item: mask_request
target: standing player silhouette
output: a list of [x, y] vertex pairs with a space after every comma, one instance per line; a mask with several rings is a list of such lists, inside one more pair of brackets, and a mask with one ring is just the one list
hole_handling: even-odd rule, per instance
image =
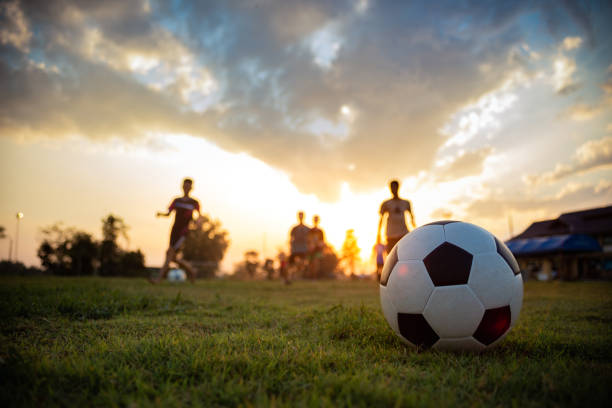
[[410, 201], [400, 198], [398, 194], [399, 184], [397, 180], [390, 181], [390, 190], [392, 194], [392, 198], [383, 202], [380, 209], [380, 217], [378, 226], [377, 241], [380, 237], [380, 232], [384, 216], [387, 215], [386, 234], [386, 248], [387, 255], [395, 245], [403, 236], [409, 232], [405, 219], [405, 212], [410, 213], [412, 228], [416, 227]]
[[194, 284], [196, 275], [195, 271], [191, 265], [178, 256], [181, 248], [188, 234], [190, 224], [193, 219], [193, 212], [196, 211], [200, 217], [200, 206], [198, 201], [188, 195], [193, 187], [193, 181], [189, 178], [184, 178], [182, 186], [184, 195], [174, 199], [168, 208], [167, 212], [157, 212], [157, 216], [168, 217], [174, 210], [175, 218], [170, 237], [170, 244], [167, 250], [165, 261], [161, 269], [160, 274], [157, 279], [153, 278], [148, 279], [152, 283], [159, 283], [161, 280], [166, 279], [171, 261], [175, 262], [187, 272], [190, 281]]
[[309, 277], [315, 279], [319, 278], [321, 266], [321, 262], [323, 255], [323, 251], [326, 246], [324, 232], [319, 227], [319, 216], [315, 215], [313, 218], [313, 227], [307, 232], [307, 238], [309, 257]]
[[303, 210], [297, 213], [299, 223], [290, 230], [290, 247], [289, 266], [293, 267], [298, 273], [302, 274], [304, 273], [305, 263], [307, 259], [308, 249], [308, 235], [310, 228], [303, 224], [304, 214]]

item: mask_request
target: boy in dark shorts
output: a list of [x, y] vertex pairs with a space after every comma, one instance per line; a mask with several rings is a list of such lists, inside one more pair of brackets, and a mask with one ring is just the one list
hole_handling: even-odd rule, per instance
[[198, 201], [189, 196], [193, 183], [192, 179], [186, 178], [183, 182], [182, 188], [184, 193], [182, 197], [175, 198], [168, 208], [167, 212], [157, 212], [157, 216], [168, 217], [174, 210], [175, 214], [174, 224], [171, 231], [169, 248], [166, 253], [165, 261], [157, 278], [149, 278], [150, 283], [159, 283], [161, 280], [166, 279], [171, 261], [177, 264], [187, 272], [189, 280], [194, 284], [196, 275], [195, 271], [189, 263], [179, 257], [177, 257], [189, 231], [189, 227], [192, 220], [194, 211], [200, 215], [200, 206]]
[[396, 180], [392, 180], [389, 186], [392, 194], [392, 198], [382, 203], [380, 210], [380, 220], [379, 220], [377, 237], [380, 237], [380, 231], [385, 215], [387, 219], [386, 230], [386, 252], [390, 253], [392, 249], [395, 245], [403, 236], [409, 232], [408, 226], [406, 224], [405, 215], [406, 211], [410, 215], [412, 228], [416, 228], [415, 220], [410, 201], [400, 198], [398, 193], [399, 189], [399, 182]]
[[309, 230], [307, 235], [309, 255], [309, 277], [315, 279], [319, 278], [321, 260], [325, 246], [325, 241], [324, 232], [319, 227], [319, 216], [315, 215], [313, 218], [313, 227]]
[[293, 268], [299, 274], [304, 273], [308, 252], [308, 235], [310, 228], [303, 224], [304, 214], [301, 210], [297, 214], [299, 223], [290, 230], [290, 247], [289, 266]]

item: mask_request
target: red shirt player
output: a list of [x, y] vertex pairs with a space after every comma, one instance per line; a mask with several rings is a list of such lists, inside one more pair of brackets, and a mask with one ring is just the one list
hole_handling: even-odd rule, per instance
[[198, 201], [189, 196], [193, 183], [192, 179], [186, 178], [183, 182], [182, 188], [184, 193], [182, 197], [175, 198], [170, 205], [167, 212], [158, 212], [156, 216], [161, 216], [168, 217], [174, 210], [175, 214], [174, 224], [171, 231], [169, 248], [166, 253], [166, 258], [161, 270], [160, 276], [156, 279], [150, 278], [151, 283], [157, 283], [166, 278], [169, 268], [171, 262], [175, 262], [186, 271], [192, 284], [196, 275], [195, 271], [190, 264], [177, 256], [188, 234], [190, 224], [193, 219], [193, 214], [195, 210], [200, 216], [200, 206]]

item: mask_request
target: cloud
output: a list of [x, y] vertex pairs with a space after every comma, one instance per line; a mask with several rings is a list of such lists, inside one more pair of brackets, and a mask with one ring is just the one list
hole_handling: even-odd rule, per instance
[[[478, 98], [475, 102], [468, 104], [453, 114], [439, 131], [448, 138], [440, 150], [443, 153], [454, 147], [462, 147], [471, 142], [494, 138], [501, 127], [501, 121], [505, 116], [505, 112], [513, 108], [518, 100], [518, 92], [529, 87], [539, 75], [535, 72], [530, 72], [523, 67], [509, 73], [501, 84]], [[517, 50], [513, 49], [508, 53], [512, 55]]]
[[[431, 166], [439, 150], [450, 136], [439, 132], [450, 117], [499, 87], [525, 64], [520, 59], [507, 57], [525, 41], [519, 17], [534, 10], [531, 2], [517, 2], [508, 7], [474, 4], [467, 8], [454, 2], [432, 7], [417, 3], [296, 1], [174, 2], [121, 1], [87, 2], [62, 0], [20, 2], [30, 39], [4, 41], [0, 50], [0, 90], [4, 99], [0, 111], [0, 135], [59, 137], [73, 135], [97, 139], [123, 138], [131, 140], [145, 137], [148, 132], [184, 133], [205, 138], [226, 150], [245, 152], [285, 172], [302, 192], [314, 193], [327, 201], [338, 197], [342, 183], [349, 183], [353, 191], [363, 191], [384, 185], [389, 177], [405, 178]], [[570, 5], [560, 11], [541, 6], [542, 14], [554, 13], [551, 21], [580, 21], [580, 28], [586, 26], [579, 10]], [[573, 83], [571, 64], [564, 63], [557, 75], [560, 93]], [[513, 102], [509, 99], [488, 100], [487, 107], [493, 113]], [[489, 119], [482, 115], [464, 127], [469, 136]], [[352, 117], [341, 114], [343, 105], [351, 108]], [[9, 29], [20, 38], [26, 38], [24, 30]], [[351, 165], [364, 171], [350, 171]], [[458, 169], [470, 168], [459, 162]], [[56, 71], [40, 67], [57, 67]]]
[[457, 156], [451, 159], [434, 170], [435, 174], [435, 178], [439, 181], [447, 181], [459, 179], [465, 177], [481, 174], [484, 168], [484, 164], [487, 158], [492, 154], [493, 150], [491, 147], [485, 147], [483, 148], [467, 152], [463, 151]]
[[466, 208], [466, 218], [471, 219], [489, 219], [502, 218], [511, 213], [524, 213], [544, 211], [551, 219], [556, 214], [574, 209], [582, 209], [601, 205], [602, 200], [609, 201], [612, 196], [612, 182], [605, 180], [595, 183], [572, 183], [564, 187], [556, 193], [547, 195], [541, 194], [536, 195], [518, 194], [492, 194], [472, 202]]
[[114, 71], [102, 66], [79, 61], [78, 68], [79, 76], [75, 78], [48, 71], [33, 65], [17, 70], [0, 62], [0, 89], [3, 95], [11, 103], [3, 104], [0, 108], [0, 134], [22, 137], [44, 137], [51, 138], [78, 135], [85, 135], [96, 140], [109, 140], [113, 138], [134, 139], [145, 136], [147, 132], [158, 130], [180, 132], [184, 131], [199, 132], [206, 132], [207, 126], [205, 122], [192, 113], [183, 111], [168, 99], [159, 97], [156, 92], [136, 82], [131, 81]]
[[568, 51], [579, 48], [582, 43], [582, 38], [578, 37], [566, 37], [563, 41], [561, 47], [563, 49], [567, 51]]
[[592, 22], [590, 16], [591, 14], [589, 8], [590, 4], [586, 4], [573, 0], [563, 0], [561, 4], [578, 27], [579, 26], [586, 35], [588, 43], [592, 46], [595, 44], [595, 37]]
[[336, 58], [342, 44], [342, 38], [339, 32], [340, 29], [338, 23], [333, 22], [314, 32], [306, 41], [313, 56], [314, 62], [321, 67], [325, 69], [329, 69]]
[[431, 218], [435, 220], [446, 219], [452, 219], [453, 215], [453, 211], [445, 208], [437, 208], [429, 214]]
[[612, 98], [612, 78], [610, 78], [602, 85], [602, 89], [604, 90], [606, 97], [609, 103], [610, 98]]
[[21, 51], [26, 53], [29, 49], [29, 43], [32, 36], [28, 23], [21, 9], [18, 0], [12, 1], [0, 4], [0, 44], [7, 45], [11, 45]]
[[587, 121], [592, 119], [596, 116], [601, 112], [601, 107], [582, 103], [579, 103], [569, 108], [566, 112], [566, 116], [575, 121]]
[[578, 84], [574, 81], [573, 76], [576, 71], [576, 64], [574, 59], [560, 54], [553, 62], [553, 71], [552, 80], [555, 91], [560, 94], [567, 94], [573, 92], [578, 88]]
[[612, 105], [612, 78], [608, 78], [601, 86], [601, 89], [605, 92], [598, 102], [592, 104], [582, 103], [578, 103], [568, 108], [564, 115], [569, 118], [575, 121], [587, 121], [592, 119], [604, 111], [607, 111]]
[[536, 185], [546, 183], [551, 183], [575, 174], [583, 173], [599, 169], [608, 168], [612, 168], [612, 137], [609, 136], [601, 139], [589, 141], [579, 147], [573, 157], [571, 163], [567, 164], [557, 164], [554, 170], [537, 175], [527, 175], [524, 179], [529, 185]]

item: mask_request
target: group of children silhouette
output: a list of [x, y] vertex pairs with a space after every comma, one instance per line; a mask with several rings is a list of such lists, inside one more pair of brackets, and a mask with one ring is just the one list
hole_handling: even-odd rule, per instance
[[[324, 231], [319, 227], [320, 219], [318, 215], [313, 215], [313, 226], [309, 227], [304, 224], [304, 211], [299, 211], [297, 215], [298, 223], [290, 231], [289, 256], [287, 260], [283, 252], [279, 257], [280, 267], [280, 274], [286, 283], [290, 283], [289, 274], [291, 269], [297, 270], [303, 277], [312, 278], [319, 277], [321, 261], [326, 246]], [[195, 220], [196, 228], [201, 227], [200, 203], [189, 195], [193, 186], [193, 179], [185, 178], [182, 183], [183, 196], [175, 198], [165, 212], [158, 212], [157, 216], [169, 217], [173, 211], [175, 216], [170, 236], [170, 240], [163, 265], [158, 276], [149, 278], [150, 283], [158, 283], [166, 279], [171, 263], [175, 263], [186, 272], [189, 279], [193, 284], [197, 275], [196, 271], [186, 260], [182, 259], [180, 252], [189, 232], [190, 225], [194, 220], [194, 212], [199, 216]], [[398, 180], [392, 180], [389, 185], [392, 197], [381, 204], [376, 244], [374, 250], [376, 255], [377, 273], [379, 279], [384, 263], [385, 254], [389, 253], [393, 247], [409, 230], [406, 220], [406, 213], [410, 214], [410, 222], [412, 229], [416, 227], [414, 215], [410, 201], [403, 199], [399, 196], [399, 184]], [[381, 228], [386, 218], [385, 245], [381, 240]]]

